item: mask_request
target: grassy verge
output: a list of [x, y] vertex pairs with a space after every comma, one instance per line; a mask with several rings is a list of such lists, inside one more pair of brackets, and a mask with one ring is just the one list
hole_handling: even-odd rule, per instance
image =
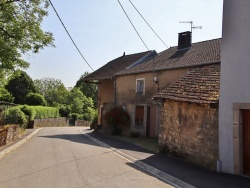
[[153, 151], [157, 153], [159, 152], [158, 142], [158, 138], [150, 138], [141, 136], [137, 137], [118, 136], [114, 136], [115, 138], [130, 142], [136, 145], [138, 145], [151, 151]]

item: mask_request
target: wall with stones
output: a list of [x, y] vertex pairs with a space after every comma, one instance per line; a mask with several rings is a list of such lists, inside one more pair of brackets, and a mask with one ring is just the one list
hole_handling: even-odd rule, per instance
[[78, 126], [89, 127], [91, 123], [90, 121], [82, 120], [78, 120], [75, 122], [75, 126]]
[[56, 118], [40, 119], [35, 119], [34, 122], [34, 126], [33, 126], [34, 128], [45, 127], [60, 127], [69, 126], [69, 120], [70, 119], [66, 118], [60, 117], [62, 118]]
[[218, 106], [210, 106], [209, 104], [203, 105], [199, 105], [194, 103], [190, 103], [170, 101], [166, 101], [162, 109], [162, 116], [160, 128], [159, 141], [159, 145], [160, 151], [175, 156], [182, 158], [190, 162], [215, 170], [216, 168], [216, 163], [218, 159]]
[[23, 131], [25, 130], [19, 127], [21, 126], [17, 125], [9, 125], [0, 127], [0, 147], [8, 144], [13, 142], [21, 137], [25, 131]]

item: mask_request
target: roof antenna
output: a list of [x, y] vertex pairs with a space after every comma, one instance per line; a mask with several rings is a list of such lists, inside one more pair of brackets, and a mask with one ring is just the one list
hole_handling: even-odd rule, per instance
[[178, 23], [187, 23], [191, 24], [191, 33], [193, 29], [202, 29], [202, 26], [195, 26], [193, 25], [193, 21], [181, 21]]

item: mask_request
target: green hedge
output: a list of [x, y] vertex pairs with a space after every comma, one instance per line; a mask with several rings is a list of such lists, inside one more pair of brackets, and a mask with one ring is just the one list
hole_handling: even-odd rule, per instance
[[52, 107], [36, 106], [20, 105], [19, 107], [28, 117], [29, 115], [30, 120], [38, 119], [55, 118], [59, 117], [59, 110], [56, 108]]
[[27, 121], [27, 120], [24, 113], [17, 107], [13, 107], [8, 109], [4, 112], [4, 120], [5, 124], [19, 124], [21, 128], [22, 127], [25, 128]]

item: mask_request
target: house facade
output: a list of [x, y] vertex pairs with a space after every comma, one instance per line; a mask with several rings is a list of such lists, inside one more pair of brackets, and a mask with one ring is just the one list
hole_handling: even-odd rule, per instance
[[161, 152], [167, 153], [176, 157], [179, 157], [199, 165], [215, 170], [217, 167], [217, 161], [219, 157], [219, 149], [218, 145], [219, 141], [218, 128], [218, 108], [220, 79], [220, 63], [215, 63], [215, 64], [198, 67], [193, 69], [185, 76], [157, 94], [153, 99], [161, 99], [163, 103], [162, 110], [162, 117], [160, 126], [159, 143], [159, 148]]
[[142, 135], [152, 137], [157, 137], [161, 134], [160, 123], [162, 119], [161, 114], [162, 105], [160, 101], [151, 99], [151, 98], [159, 92], [189, 73], [189, 71], [196, 67], [220, 62], [220, 46], [221, 40], [217, 39], [191, 44], [191, 33], [189, 32], [179, 33], [179, 41], [178, 46], [170, 48], [160, 53], [152, 59], [134, 67], [122, 71], [115, 74], [116, 86], [116, 94], [115, 96], [117, 105], [124, 106], [131, 116], [131, 130], [138, 132]]
[[90, 74], [85, 77], [84, 77], [83, 81], [91, 83], [95, 83], [98, 84], [98, 125], [101, 125], [106, 126], [106, 122], [104, 121], [103, 117], [107, 110], [113, 107], [115, 104], [114, 98], [115, 94], [115, 84], [113, 76], [116, 73], [123, 70], [137, 62], [141, 63], [142, 62], [151, 58], [151, 56], [156, 52], [152, 51], [149, 51], [145, 52], [134, 54], [127, 55], [123, 54], [123, 56], [117, 58], [109, 62], [97, 70]]
[[228, 173], [250, 176], [250, 89], [249, 85], [250, 75], [250, 64], [249, 59], [250, 45], [250, 39], [249, 34], [250, 24], [249, 20], [250, 14], [249, 10], [250, 4], [250, 0], [244, 0], [238, 1], [232, 0], [224, 1], [223, 23], [222, 46], [221, 79], [220, 93], [219, 120], [219, 145], [220, 167], [220, 171]]

